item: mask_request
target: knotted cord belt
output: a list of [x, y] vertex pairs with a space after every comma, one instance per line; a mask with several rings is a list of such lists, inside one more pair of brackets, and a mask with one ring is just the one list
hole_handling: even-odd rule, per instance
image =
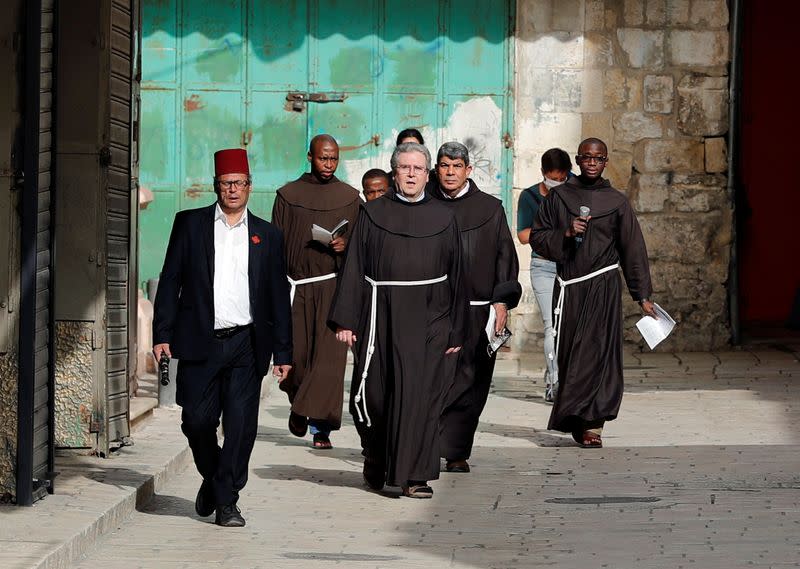
[[[374, 352], [377, 318], [377, 288], [381, 286], [421, 286], [439, 283], [446, 281], [448, 277], [445, 273], [443, 276], [431, 279], [414, 281], [377, 281], [367, 276], [363, 277], [371, 286], [371, 295], [370, 318], [366, 357], [359, 388], [354, 399], [359, 422], [366, 422], [367, 427], [371, 427], [371, 420], [368, 413], [366, 399], [366, 382], [371, 361]], [[363, 413], [359, 407], [359, 403], [362, 403]]]
[[562, 314], [565, 303], [566, 293], [567, 286], [589, 280], [605, 273], [619, 268], [619, 262], [603, 268], [583, 276], [567, 280], [563, 280], [558, 274], [556, 278], [560, 285], [560, 289], [556, 307], [553, 312], [554, 316], [553, 334], [555, 338], [555, 353], [558, 358], [558, 347], [562, 318]]
[[329, 274], [301, 279], [293, 279], [287, 275], [287, 279], [291, 286], [290, 291], [290, 304], [293, 305], [293, 301], [294, 299], [297, 286], [302, 285], [318, 282], [324, 281], [336, 278], [337, 273], [331, 273]]

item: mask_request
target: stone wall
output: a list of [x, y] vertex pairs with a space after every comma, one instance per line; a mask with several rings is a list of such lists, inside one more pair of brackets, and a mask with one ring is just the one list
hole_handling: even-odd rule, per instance
[[[680, 322], [676, 332], [659, 349], [701, 350], [719, 347], [729, 341], [727, 280], [731, 234], [731, 208], [726, 194], [729, 44], [727, 3], [722, 0], [517, 0], [516, 84], [515, 193], [541, 180], [540, 159], [542, 152], [557, 145], [574, 156], [579, 141], [592, 135], [608, 142], [610, 159], [605, 174], [615, 187], [627, 194], [637, 213], [647, 242], [655, 291], [653, 297]], [[541, 345], [541, 320], [531, 292], [528, 271], [530, 248], [519, 247], [526, 303], [515, 313], [516, 350], [529, 350]], [[640, 310], [626, 293], [623, 305], [626, 318], [625, 341], [642, 348], [643, 343], [634, 326]]]
[[16, 495], [16, 482], [17, 412], [17, 381], [18, 377], [17, 368], [17, 354], [15, 350], [0, 355], [0, 502], [9, 500]]

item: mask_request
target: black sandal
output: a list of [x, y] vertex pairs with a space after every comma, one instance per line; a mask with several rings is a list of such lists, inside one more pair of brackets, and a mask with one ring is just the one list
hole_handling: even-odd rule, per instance
[[313, 442], [312, 444], [313, 448], [320, 450], [325, 450], [332, 449], [333, 446], [327, 434], [317, 432], [319, 433], [313, 434]]

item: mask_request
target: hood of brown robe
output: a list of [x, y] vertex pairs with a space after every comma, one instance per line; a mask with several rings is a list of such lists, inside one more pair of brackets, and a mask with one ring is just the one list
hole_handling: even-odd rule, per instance
[[278, 190], [278, 194], [290, 205], [317, 211], [329, 211], [342, 208], [360, 199], [360, 194], [356, 189], [333, 176], [329, 182], [321, 183], [309, 173], [305, 173], [298, 179], [287, 184]]

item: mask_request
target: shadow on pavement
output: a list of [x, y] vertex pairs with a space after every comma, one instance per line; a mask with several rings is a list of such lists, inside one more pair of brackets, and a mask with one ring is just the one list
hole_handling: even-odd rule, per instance
[[541, 429], [516, 425], [508, 425], [493, 423], [488, 423], [480, 422], [478, 431], [504, 437], [528, 440], [541, 447], [575, 447], [576, 445], [570, 436], [557, 434], [553, 432]]
[[361, 471], [346, 470], [309, 468], [295, 465], [282, 465], [277, 464], [253, 469], [254, 474], [262, 479], [277, 480], [299, 480], [325, 486], [355, 488], [366, 491]]

